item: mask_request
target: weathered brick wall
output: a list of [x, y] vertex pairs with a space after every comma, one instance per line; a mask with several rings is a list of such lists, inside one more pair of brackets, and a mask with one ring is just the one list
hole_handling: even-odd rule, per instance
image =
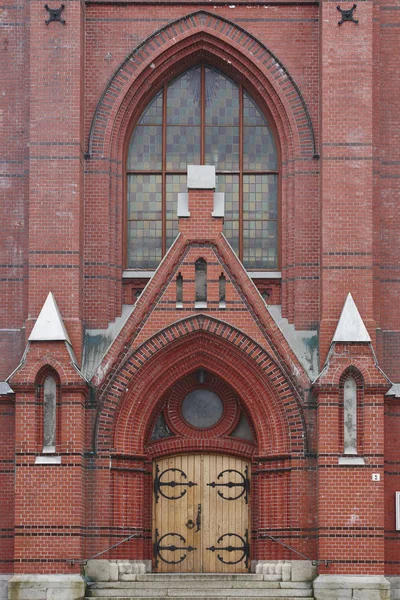
[[[320, 345], [324, 360], [346, 295], [350, 290], [376, 345], [379, 364], [394, 381], [400, 376], [399, 253], [400, 80], [398, 76], [399, 12], [391, 0], [358, 5], [355, 15], [360, 24], [336, 25], [340, 17], [334, 2], [269, 5], [239, 2], [233, 8], [217, 1], [200, 16], [197, 6], [169, 1], [159, 5], [68, 1], [63, 16], [67, 23], [44, 23], [48, 15], [39, 1], [16, 5], [6, 0], [1, 11], [1, 87], [0, 186], [2, 202], [0, 343], [2, 379], [11, 373], [21, 357], [28, 334], [50, 289], [54, 293], [80, 363], [83, 327], [103, 328], [120, 314], [122, 301], [133, 304], [137, 282], [121, 282], [124, 265], [125, 158], [127, 144], [136, 120], [158, 86], [202, 58], [244, 84], [273, 122], [280, 148], [281, 284], [272, 288], [273, 304], [282, 303], [283, 314], [300, 329], [320, 327]], [[56, 343], [32, 346], [25, 365], [12, 380], [17, 399], [0, 399], [1, 487], [0, 570], [11, 571], [15, 543], [16, 572], [60, 572], [74, 570], [64, 559], [92, 554], [118, 539], [114, 529], [129, 523], [148, 537], [123, 549], [126, 557], [150, 556], [150, 457], [144, 453], [146, 406], [135, 405], [133, 384], [137, 366], [148, 360], [152, 370], [141, 369], [141, 389], [146, 390], [165, 368], [150, 361], [152, 353], [161, 350], [166, 339], [153, 337], [162, 329], [171, 345], [188, 332], [170, 324], [185, 317], [194, 334], [168, 355], [172, 372], [170, 382], [197, 365], [189, 351], [198, 328], [194, 307], [194, 262], [200, 253], [209, 261], [209, 331], [200, 332], [207, 366], [234, 380], [255, 415], [259, 396], [266, 403], [258, 418], [263, 457], [254, 457], [256, 476], [252, 526], [259, 534], [268, 529], [287, 536], [294, 546], [314, 558], [316, 551], [316, 484], [318, 480], [319, 557], [334, 560], [328, 572], [365, 573], [383, 572], [398, 573], [398, 544], [394, 526], [394, 492], [399, 489], [397, 400], [387, 402], [384, 430], [383, 399], [385, 384], [378, 378], [373, 359], [361, 346], [339, 359], [340, 369], [358, 361], [372, 374], [370, 389], [364, 399], [363, 448], [369, 464], [361, 469], [337, 468], [341, 440], [340, 385], [338, 377], [318, 393], [318, 441], [315, 425], [316, 407], [308, 393], [309, 381], [257, 295], [218, 236], [220, 222], [203, 236], [209, 243], [200, 250], [195, 245], [201, 223], [181, 223], [187, 244], [180, 269], [184, 278], [184, 307], [176, 309], [175, 277], [169, 279], [185, 248], [182, 240], [146, 290], [133, 319], [111, 349], [96, 381], [99, 396], [90, 399], [64, 347]], [[33, 464], [40, 449], [40, 404], [34, 382], [38, 371], [50, 363], [61, 379], [59, 446], [63, 467], [46, 467]], [[142, 445], [119, 432], [116, 425], [130, 419], [116, 409], [117, 402], [127, 411], [136, 407]], [[254, 556], [288, 557], [274, 545], [259, 538], [254, 540]], [[222, 267], [227, 276], [227, 308], [218, 307], [218, 279]], [[263, 352], [279, 365], [256, 375]], [[137, 452], [134, 459], [109, 458], [116, 448]], [[296, 417], [291, 427], [278, 418], [282, 407]], [[278, 402], [270, 387], [273, 379], [285, 392]], [[273, 453], [268, 427], [283, 458], [270, 460]], [[123, 361], [143, 343], [134, 365]], [[164, 390], [153, 389], [153, 411]], [[241, 370], [255, 373], [246, 382], [237, 374]], [[238, 451], [224, 441], [217, 451]], [[371, 483], [371, 470], [381, 475], [381, 483]], [[223, 334], [217, 319], [230, 323]]]
[[0, 573], [9, 573], [13, 571], [14, 546], [14, 527], [15, 477], [15, 457], [14, 453], [15, 443], [15, 419], [14, 400], [12, 396], [0, 398], [0, 502], [2, 509], [0, 512]]

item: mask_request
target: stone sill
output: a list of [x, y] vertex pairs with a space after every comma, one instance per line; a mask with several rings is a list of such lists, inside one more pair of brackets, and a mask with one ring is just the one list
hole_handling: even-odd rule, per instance
[[203, 309], [207, 308], [207, 302], [201, 301], [196, 301], [195, 304], [195, 309]]
[[43, 456], [37, 456], [35, 459], [35, 465], [61, 465], [61, 456], [55, 456], [45, 455]]
[[344, 466], [362, 466], [366, 464], [364, 458], [360, 456], [340, 456], [338, 460], [338, 464]]
[[[137, 270], [125, 269], [122, 275], [123, 279], [136, 279], [151, 278], [154, 274], [156, 270]], [[281, 279], [283, 274], [279, 271], [246, 271], [250, 278], [255, 279]]]

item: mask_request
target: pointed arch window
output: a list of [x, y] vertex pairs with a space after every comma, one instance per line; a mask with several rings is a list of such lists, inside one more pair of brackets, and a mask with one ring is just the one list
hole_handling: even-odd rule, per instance
[[213, 67], [202, 63], [188, 70], [162, 88], [141, 115], [130, 141], [127, 160], [127, 269], [155, 269], [177, 235], [177, 194], [186, 191], [187, 164], [215, 164], [217, 176], [217, 191], [225, 193], [224, 233], [246, 268], [253, 270], [278, 270], [278, 162], [275, 140], [271, 129], [261, 111], [244, 88]]
[[57, 391], [56, 383], [55, 379], [52, 375], [48, 375], [44, 380], [43, 391], [43, 451], [50, 452], [55, 452], [56, 444], [56, 413]]

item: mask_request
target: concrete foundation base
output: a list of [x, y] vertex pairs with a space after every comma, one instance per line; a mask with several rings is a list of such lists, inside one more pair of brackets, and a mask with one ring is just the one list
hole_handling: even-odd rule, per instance
[[320, 575], [313, 581], [314, 594], [315, 600], [390, 600], [390, 582], [383, 576], [360, 576], [338, 575]]
[[386, 576], [386, 579], [389, 581], [390, 585], [390, 599], [393, 600], [400, 600], [400, 576]]
[[29, 575], [15, 575], [10, 578], [8, 584], [8, 600], [83, 600], [85, 593], [85, 582], [80, 575]]
[[0, 574], [0, 600], [7, 600], [8, 598], [8, 583], [10, 579], [12, 576], [12, 574]]

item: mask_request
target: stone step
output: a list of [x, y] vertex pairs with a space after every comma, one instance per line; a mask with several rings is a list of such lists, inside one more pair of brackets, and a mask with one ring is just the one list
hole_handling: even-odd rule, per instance
[[91, 591], [102, 590], [123, 590], [127, 589], [131, 590], [140, 589], [159, 589], [163, 590], [171, 588], [180, 589], [245, 589], [299, 589], [312, 590], [312, 584], [307, 582], [274, 582], [259, 580], [252, 581], [248, 580], [228, 580], [224, 579], [208, 581], [206, 580], [199, 581], [198, 577], [187, 577], [187, 578], [165, 581], [156, 580], [151, 581], [147, 580], [143, 581], [130, 581], [98, 583], [91, 587]]
[[[139, 596], [135, 595], [113, 596], [101, 596], [102, 600], [143, 600], [144, 597], [147, 600], [158, 600], [161, 598], [168, 598], [168, 600], [189, 600], [192, 598], [201, 598], [201, 600], [237, 600], [238, 596], [231, 596], [228, 591], [226, 596], [222, 594], [217, 596], [216, 595], [210, 596], [206, 595], [198, 596], [187, 595], [172, 596], [172, 591], [169, 591], [168, 595], [155, 595], [145, 596], [141, 595]], [[301, 596], [296, 595], [288, 596], [283, 596], [279, 595], [269, 596], [262, 595], [256, 596], [252, 595], [251, 600], [265, 600], [266, 597], [269, 600], [292, 600], [314, 600], [313, 595]], [[86, 596], [84, 600], [92, 600], [94, 596]]]
[[205, 580], [210, 581], [217, 581], [222, 579], [227, 581], [234, 580], [262, 581], [264, 576], [262, 574], [242, 573], [231, 574], [225, 573], [148, 573], [146, 574], [140, 574], [136, 575], [137, 581], [170, 581], [187, 579], [201, 581]]
[[[87, 592], [87, 598], [100, 598], [109, 600], [114, 599], [127, 598], [131, 599], [136, 598], [171, 598], [171, 597], [183, 599], [188, 598], [206, 598], [210, 597], [210, 590], [197, 588], [185, 589], [181, 588], [147, 589], [128, 589], [124, 588], [112, 589], [92, 589]], [[273, 589], [269, 588], [259, 589], [243, 588], [231, 589], [222, 588], [212, 590], [213, 597], [218, 598], [243, 598], [244, 596], [248, 598], [257, 598], [286, 600], [295, 598], [298, 600], [311, 597], [311, 593], [310, 589]]]

